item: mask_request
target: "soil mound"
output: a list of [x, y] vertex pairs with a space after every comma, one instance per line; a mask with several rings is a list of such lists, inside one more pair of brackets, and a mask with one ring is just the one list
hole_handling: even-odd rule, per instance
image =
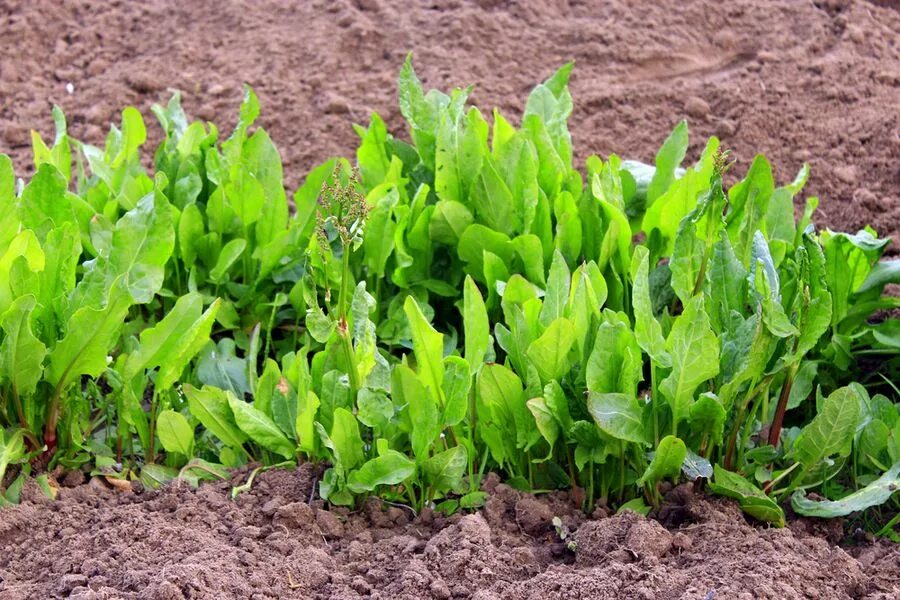
[[[91, 482], [62, 490], [54, 503], [32, 492], [23, 504], [0, 513], [0, 600], [61, 598], [96, 599], [229, 599], [312, 598], [451, 599], [690, 599], [897, 598], [900, 593], [900, 546], [882, 543], [853, 548], [856, 558], [804, 528], [768, 529], [750, 525], [733, 504], [696, 495], [669, 499], [680, 504], [682, 525], [670, 529], [631, 512], [607, 517], [601, 508], [591, 519], [576, 510], [565, 492], [534, 498], [489, 478], [484, 487], [490, 494], [486, 507], [478, 513], [444, 517], [427, 510], [421, 515], [371, 499], [358, 511], [326, 510], [313, 493], [315, 473], [307, 465], [295, 471], [271, 471], [257, 476], [252, 489], [231, 500], [231, 488], [247, 475], [194, 490], [182, 484], [155, 491], [117, 493]], [[573, 535], [561, 542], [551, 522], [556, 515]]]

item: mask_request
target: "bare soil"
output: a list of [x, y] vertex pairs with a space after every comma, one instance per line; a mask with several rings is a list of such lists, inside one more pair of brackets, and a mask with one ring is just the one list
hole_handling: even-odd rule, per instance
[[[570, 123], [579, 157], [612, 152], [649, 162], [669, 129], [681, 118], [689, 118], [696, 151], [709, 135], [718, 135], [746, 169], [755, 152], [764, 152], [776, 167], [779, 181], [789, 181], [803, 162], [809, 162], [814, 171], [807, 192], [821, 197], [819, 224], [852, 231], [870, 223], [900, 244], [900, 14], [896, 0], [751, 0], [663, 2], [644, 0], [593, 2], [581, 0], [313, 0], [301, 2], [280, 0], [3, 0], [0, 4], [0, 151], [11, 153], [23, 174], [29, 159], [29, 129], [52, 134], [50, 107], [55, 103], [65, 108], [74, 135], [97, 145], [124, 105], [135, 104], [150, 119], [149, 104], [166, 100], [173, 89], [183, 90], [189, 113], [227, 126], [234, 122], [242, 82], [253, 84], [263, 103], [263, 122], [283, 153], [289, 185], [295, 186], [308, 168], [330, 155], [352, 153], [356, 144], [350, 121], [365, 123], [373, 110], [385, 117], [394, 132], [405, 134], [397, 107], [395, 79], [406, 52], [415, 51], [417, 69], [427, 85], [441, 88], [476, 83], [474, 102], [484, 107], [499, 106], [507, 115], [519, 115], [528, 90], [566, 60], [577, 60], [572, 89], [576, 109]], [[151, 142], [159, 137], [158, 127], [150, 127]]]
[[[674, 489], [667, 500], [669, 527], [629, 512], [609, 517], [602, 508], [589, 518], [576, 510], [565, 492], [537, 498], [508, 488], [491, 475], [484, 485], [490, 494], [486, 507], [478, 513], [445, 518], [427, 510], [422, 515], [371, 498], [360, 511], [326, 510], [313, 493], [314, 470], [307, 465], [295, 471], [276, 471], [260, 474], [251, 490], [231, 500], [230, 489], [243, 478], [193, 489], [183, 485], [136, 493], [111, 491], [97, 481], [61, 489], [57, 502], [49, 502], [34, 486], [21, 506], [4, 511], [0, 520], [0, 600], [63, 598], [92, 599], [208, 599], [335, 598], [519, 600], [637, 599], [892, 599], [900, 597], [900, 545], [884, 543], [866, 544], [845, 551], [820, 536], [830, 528], [812, 521], [794, 521], [788, 529], [770, 529], [749, 524], [734, 504], [693, 493], [689, 485]], [[550, 521], [556, 515], [573, 531], [574, 551], [560, 540]]]

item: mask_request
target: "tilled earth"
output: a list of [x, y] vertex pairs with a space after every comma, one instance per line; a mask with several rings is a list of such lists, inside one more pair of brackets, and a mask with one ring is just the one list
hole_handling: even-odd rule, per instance
[[[0, 520], [0, 600], [63, 598], [92, 599], [272, 599], [276, 598], [436, 600], [465, 597], [475, 600], [676, 599], [894, 599], [900, 597], [900, 544], [866, 543], [844, 550], [825, 537], [841, 537], [840, 525], [798, 519], [782, 530], [748, 524], [734, 504], [694, 493], [688, 484], [670, 492], [660, 516], [669, 527], [629, 512], [610, 516], [601, 508], [589, 517], [576, 510], [565, 492], [539, 497], [519, 493], [489, 476], [484, 486], [491, 496], [479, 513], [444, 518], [427, 509], [422, 515], [370, 498], [360, 511], [326, 510], [313, 493], [314, 472], [307, 464], [296, 471], [269, 471], [258, 476], [252, 489], [231, 500], [231, 486], [242, 482], [246, 474], [229, 482], [202, 485], [196, 492], [185, 485], [137, 493], [112, 491], [97, 481], [62, 488], [57, 502], [45, 500], [35, 486], [28, 489], [23, 505], [4, 511]], [[563, 543], [551, 523], [556, 515], [573, 534]]]
[[[279, 0], [3, 0], [0, 4], [0, 151], [12, 153], [21, 174], [29, 167], [30, 128], [52, 134], [51, 105], [64, 107], [75, 136], [98, 145], [124, 105], [136, 104], [150, 121], [149, 104], [165, 101], [173, 89], [182, 90], [189, 113], [228, 126], [235, 121], [243, 81], [253, 84], [263, 103], [263, 122], [283, 153], [289, 185], [296, 186], [308, 168], [334, 154], [352, 154], [356, 142], [351, 122], [366, 123], [372, 110], [381, 113], [395, 133], [405, 135], [396, 102], [396, 76], [407, 52], [414, 51], [418, 70], [427, 85], [441, 88], [477, 84], [473, 101], [487, 109], [497, 105], [509, 116], [519, 115], [528, 90], [566, 60], [577, 61], [571, 86], [576, 109], [570, 124], [579, 158], [612, 152], [649, 162], [670, 128], [681, 118], [690, 119], [694, 154], [713, 133], [734, 153], [741, 171], [759, 151], [771, 158], [779, 181], [790, 181], [803, 162], [811, 163], [813, 175], [806, 192], [821, 197], [819, 224], [852, 232], [869, 223], [900, 244], [900, 15], [897, 0], [706, 0], [662, 3], [655, 0], [586, 1], [582, 0], [311, 0], [302, 2]], [[150, 127], [150, 142], [158, 140], [158, 127]]]

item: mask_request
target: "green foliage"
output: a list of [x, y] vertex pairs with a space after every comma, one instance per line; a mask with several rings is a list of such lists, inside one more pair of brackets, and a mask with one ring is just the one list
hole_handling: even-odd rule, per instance
[[[480, 476], [495, 469], [520, 489], [580, 488], [586, 509], [598, 501], [646, 510], [660, 501], [659, 482], [706, 478], [713, 492], [734, 498], [753, 517], [782, 526], [787, 497], [799, 513], [832, 517], [886, 503], [894, 507], [900, 419], [896, 397], [900, 324], [876, 316], [900, 304], [883, 290], [900, 279], [896, 261], [882, 260], [887, 243], [868, 228], [855, 234], [816, 231], [811, 221], [817, 198], [795, 222], [792, 208], [810, 173], [805, 165], [792, 182], [779, 186], [769, 161], [757, 155], [745, 177], [727, 189], [722, 181], [728, 160], [713, 137], [693, 165], [682, 165], [689, 151], [687, 123], [677, 123], [650, 165], [593, 155], [577, 169], [567, 120], [574, 107], [567, 86], [573, 65], [566, 64], [531, 92], [520, 120], [466, 106], [472, 88], [427, 92], [407, 58], [399, 78], [400, 112], [408, 123], [410, 142], [394, 137], [377, 114], [362, 128], [355, 163], [334, 158], [311, 170], [288, 204], [279, 154], [266, 132], [254, 126], [260, 110], [255, 93], [246, 87], [236, 127], [226, 139], [213, 124], [189, 121], [178, 98], [153, 109], [164, 135], [149, 175], [140, 156], [148, 133], [138, 110], [127, 108], [100, 148], [70, 139], [61, 110], [53, 109], [57, 132], [52, 146], [34, 137], [35, 175], [17, 189], [10, 160], [0, 157], [0, 482], [10, 499], [31, 465], [91, 469], [156, 485], [181, 477], [194, 482], [252, 462], [263, 468], [305, 461], [328, 463], [318, 491], [329, 503], [351, 506], [370, 493], [420, 509], [433, 504], [448, 512], [481, 506]], [[810, 500], [809, 489], [834, 500]]]

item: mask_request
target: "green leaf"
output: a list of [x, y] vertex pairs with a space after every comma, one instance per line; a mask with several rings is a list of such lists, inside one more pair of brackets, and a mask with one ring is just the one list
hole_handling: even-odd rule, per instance
[[694, 401], [694, 393], [701, 383], [716, 376], [719, 371], [719, 341], [711, 329], [708, 316], [704, 308], [704, 300], [701, 294], [689, 300], [683, 312], [675, 321], [667, 340], [667, 349], [672, 358], [672, 372], [659, 385], [660, 390], [670, 403], [673, 415], [673, 430], [677, 431], [677, 424], [686, 417]]
[[688, 127], [686, 121], [680, 121], [664, 142], [657, 154], [655, 160], [656, 168], [647, 190], [646, 206], [651, 206], [671, 185], [675, 178], [675, 173], [685, 156], [688, 145]]
[[709, 482], [710, 489], [716, 494], [737, 500], [744, 512], [759, 520], [770, 523], [779, 528], [784, 526], [785, 522], [783, 510], [775, 501], [744, 478], [737, 474], [723, 469], [718, 465], [714, 465], [714, 480]]
[[250, 439], [264, 448], [289, 459], [295, 456], [295, 447], [272, 420], [272, 419], [249, 403], [243, 401], [229, 393], [227, 399], [236, 423], [241, 430], [248, 435]]
[[560, 251], [555, 251], [548, 278], [546, 291], [540, 315], [540, 321], [542, 325], [547, 326], [564, 315], [569, 296], [571, 277], [569, 269]]
[[177, 300], [175, 305], [168, 314], [154, 326], [141, 332], [140, 338], [141, 342], [139, 348], [128, 356], [123, 374], [125, 380], [130, 380], [141, 370], [147, 368], [152, 369], [160, 366], [171, 359], [173, 354], [178, 350], [182, 342], [181, 337], [201, 315], [203, 302], [202, 296], [198, 293], [188, 293]]
[[334, 421], [330, 434], [326, 436], [321, 424], [316, 424], [324, 445], [332, 451], [334, 458], [334, 466], [346, 473], [352, 470], [362, 463], [364, 459], [362, 438], [360, 436], [357, 420], [352, 413], [344, 408], [337, 408], [334, 412]]
[[633, 396], [620, 393], [606, 393], [590, 392], [588, 396], [587, 408], [596, 423], [604, 432], [617, 439], [645, 445], [648, 441], [642, 419], [642, 411], [637, 399]]
[[[464, 204], [451, 200], [439, 200], [436, 204], [429, 223], [429, 234], [434, 242], [455, 246], [459, 243], [461, 237], [466, 228], [473, 223], [474, 217], [471, 211]], [[367, 232], [371, 226], [367, 225]]]
[[11, 464], [16, 464], [25, 457], [25, 447], [21, 430], [16, 430], [9, 434], [0, 429], [0, 481], [3, 481], [7, 467]]
[[552, 457], [554, 445], [559, 436], [560, 430], [559, 424], [543, 398], [530, 398], [526, 403], [526, 405], [533, 416], [538, 430], [543, 438], [548, 443], [549, 449], [547, 456], [544, 460], [548, 460]]
[[47, 353], [47, 348], [34, 334], [32, 328], [32, 314], [37, 302], [33, 295], [25, 295], [14, 301], [8, 310], [0, 316], [0, 327], [6, 335], [0, 344], [0, 381], [10, 383], [16, 396], [28, 396], [34, 392], [43, 372], [43, 361]]
[[796, 461], [802, 464], [807, 473], [826, 459], [835, 455], [847, 456], [850, 452], [859, 417], [860, 405], [858, 395], [851, 385], [834, 391], [826, 398], [818, 413], [801, 431], [792, 445], [792, 455]]
[[404, 311], [408, 319], [418, 371], [421, 375], [423, 383], [430, 388], [435, 398], [440, 398], [444, 373], [443, 362], [443, 336], [433, 328], [423, 314], [417, 302], [412, 296], [408, 296], [404, 304]]
[[704, 478], [708, 479], [712, 477], [713, 473], [713, 468], [709, 460], [696, 454], [692, 450], [688, 449], [682, 467], [682, 472], [689, 481], [696, 481], [697, 479]]
[[432, 445], [441, 433], [441, 416], [434, 395], [428, 394], [420, 379], [408, 366], [401, 364], [394, 367], [391, 386], [394, 400], [402, 406], [406, 405], [411, 431], [410, 440], [414, 456], [421, 462], [429, 456]]
[[427, 483], [439, 494], [458, 487], [468, 464], [465, 446], [456, 446], [437, 454], [422, 463], [422, 469]]
[[101, 308], [86, 306], [77, 310], [69, 322], [66, 334], [49, 353], [49, 367], [47, 371], [47, 380], [61, 391], [84, 374], [97, 378], [107, 368], [107, 359], [117, 341], [132, 302], [130, 295], [124, 288], [124, 280], [119, 278], [110, 291], [105, 306]]
[[223, 338], [216, 344], [208, 341], [199, 359], [196, 371], [197, 377], [201, 383], [231, 391], [237, 396], [241, 398], [252, 392], [247, 381], [247, 374], [246, 361], [236, 356], [235, 352], [236, 346], [234, 340], [227, 338]]
[[415, 462], [400, 452], [393, 450], [388, 450], [380, 455], [366, 462], [357, 470], [349, 474], [347, 486], [350, 491], [358, 494], [372, 491], [382, 485], [394, 485], [399, 484], [408, 479], [415, 473]]
[[623, 315], [616, 315], [607, 310], [605, 320], [597, 330], [592, 351], [586, 369], [586, 383], [588, 390], [596, 392], [617, 392], [636, 397], [638, 383], [642, 377], [642, 364], [640, 348]]
[[[384, 277], [387, 262], [394, 248], [394, 239], [397, 223], [391, 218], [395, 207], [399, 201], [399, 195], [397, 187], [393, 186], [374, 201], [375, 203], [368, 216], [363, 243], [363, 249], [368, 270], [380, 278]], [[371, 198], [376, 192], [372, 192], [366, 202], [372, 202]]]
[[648, 483], [654, 485], [665, 478], [677, 479], [687, 454], [685, 443], [679, 438], [669, 435], [661, 440], [649, 465], [638, 481], [638, 485], [644, 485]]
[[205, 386], [200, 390], [187, 383], [183, 389], [191, 414], [199, 420], [201, 424], [228, 447], [239, 448], [246, 441], [247, 436], [236, 424], [229, 403], [229, 397], [232, 393], [212, 386]]
[[539, 338], [529, 345], [527, 355], [532, 364], [536, 369], [543, 382], [559, 379], [568, 372], [570, 366], [568, 358], [568, 354], [575, 342], [575, 336], [574, 325], [567, 318], [561, 317], [553, 321]]
[[727, 418], [727, 414], [720, 400], [712, 392], [707, 392], [700, 395], [699, 399], [691, 407], [689, 413], [689, 422], [691, 431], [708, 436], [710, 440], [717, 442], [723, 438], [725, 422]]
[[150, 489], [157, 489], [175, 480], [178, 476], [178, 472], [175, 468], [154, 464], [148, 464], [143, 466], [140, 477], [141, 483]]
[[170, 453], [177, 453], [188, 458], [193, 456], [194, 431], [184, 416], [170, 409], [166, 409], [160, 412], [157, 418], [157, 433], [164, 449]]
[[634, 331], [637, 342], [656, 364], [665, 368], [671, 367], [672, 359], [666, 349], [666, 341], [660, 324], [654, 314], [649, 287], [649, 251], [643, 246], [636, 246], [632, 258], [631, 273], [633, 284], [632, 297], [635, 324]]
[[145, 304], [150, 302], [163, 285], [165, 274], [165, 266], [174, 252], [175, 234], [172, 207], [161, 192], [154, 190], [142, 197], [135, 207], [123, 215], [115, 224], [108, 256], [102, 254], [79, 285], [75, 296], [82, 299], [74, 305], [79, 306], [99, 301], [103, 290], [108, 289], [117, 278], [123, 276], [129, 292], [137, 304]]
[[472, 278], [467, 276], [465, 280], [463, 295], [463, 321], [465, 337], [465, 358], [469, 364], [470, 370], [473, 374], [480, 369], [490, 344], [490, 328], [487, 313], [483, 299], [477, 286]]
[[896, 463], [879, 478], [863, 488], [852, 493], [839, 500], [812, 500], [806, 497], [801, 490], [796, 490], [791, 499], [792, 508], [799, 514], [806, 516], [822, 518], [832, 518], [841, 517], [886, 503], [895, 494], [900, 490], [900, 463]]
[[444, 359], [443, 396], [445, 400], [442, 420], [444, 427], [451, 427], [461, 422], [465, 417], [468, 411], [469, 393], [472, 381], [469, 363], [457, 356], [449, 356]]
[[245, 250], [247, 245], [247, 240], [240, 238], [236, 238], [227, 243], [220, 252], [215, 266], [210, 270], [209, 277], [211, 282], [215, 284], [220, 284], [224, 282], [230, 269], [241, 256]]

